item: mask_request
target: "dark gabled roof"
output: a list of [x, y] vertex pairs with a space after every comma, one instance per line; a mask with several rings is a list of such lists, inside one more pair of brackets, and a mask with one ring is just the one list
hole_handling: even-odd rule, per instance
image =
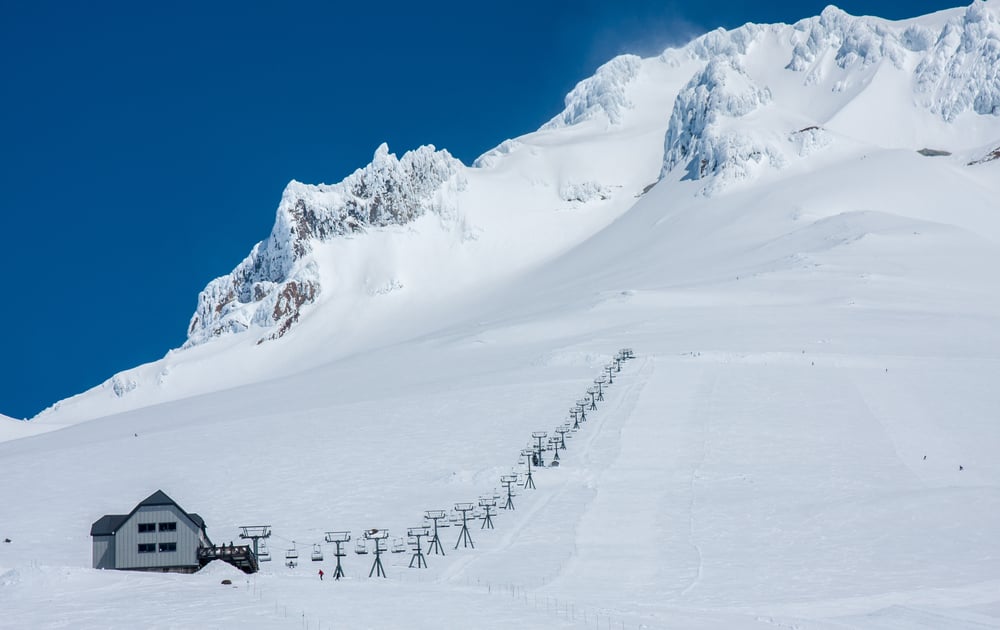
[[175, 505], [173, 506], [181, 507], [161, 490], [158, 490], [138, 504], [137, 507], [148, 506]]
[[122, 524], [128, 519], [128, 515], [105, 515], [93, 524], [90, 533], [91, 536], [104, 536], [113, 535]]
[[128, 520], [142, 507], [171, 505], [177, 507], [180, 512], [186, 516], [201, 530], [205, 531], [205, 522], [198, 514], [188, 513], [173, 500], [161, 490], [158, 490], [142, 501], [127, 515], [105, 515], [93, 524], [91, 530], [91, 536], [101, 536], [114, 535], [121, 526]]

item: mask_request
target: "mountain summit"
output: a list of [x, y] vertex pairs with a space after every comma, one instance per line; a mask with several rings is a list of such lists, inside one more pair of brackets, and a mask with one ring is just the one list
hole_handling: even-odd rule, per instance
[[[564, 111], [532, 135], [505, 143], [477, 160], [478, 178], [501, 178], [504, 156], [536, 143], [560, 143], [576, 135], [572, 128], [585, 123], [609, 129], [633, 127], [637, 121], [658, 120], [664, 134], [660, 178], [680, 177], [702, 181], [701, 194], [713, 195], [734, 183], [790, 167], [833, 145], [938, 150], [957, 154], [981, 149], [982, 157], [1000, 144], [1000, 14], [995, 3], [977, 1], [966, 8], [899, 22], [850, 15], [830, 5], [818, 16], [792, 24], [748, 25], [729, 31], [719, 29], [650, 60], [623, 54], [599, 68], [593, 77], [580, 82], [567, 96]], [[469, 170], [446, 152], [423, 146], [398, 159], [382, 144], [370, 164], [334, 185], [289, 184], [281, 198], [273, 230], [231, 274], [212, 281], [200, 295], [185, 347], [204, 343], [218, 336], [248, 332], [259, 342], [282, 337], [329, 287], [322, 283], [313, 244], [345, 239], [362, 232], [409, 224], [427, 213], [453, 217], [476, 198], [476, 190], [465, 191]], [[618, 182], [573, 175], [568, 167], [560, 181], [544, 182], [566, 201], [583, 204], [611, 197]]]

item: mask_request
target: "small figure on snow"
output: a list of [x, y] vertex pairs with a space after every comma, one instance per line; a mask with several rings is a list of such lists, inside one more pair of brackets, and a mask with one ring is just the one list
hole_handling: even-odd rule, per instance
[[959, 467], [959, 471], [963, 471], [964, 469], [964, 468], [961, 464]]
[[927, 458], [927, 457], [925, 454], [923, 457], [923, 460], [926, 460]]
[[324, 572], [321, 568], [318, 572], [319, 577], [321, 581], [323, 580], [324, 576]]

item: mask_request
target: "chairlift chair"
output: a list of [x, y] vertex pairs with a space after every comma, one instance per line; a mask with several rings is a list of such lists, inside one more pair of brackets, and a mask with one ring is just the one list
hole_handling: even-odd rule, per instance
[[311, 555], [311, 561], [322, 561], [324, 558], [322, 551], [322, 548], [320, 544], [314, 544], [313, 549]]
[[358, 538], [356, 541], [355, 552], [359, 555], [364, 555], [369, 553], [366, 542], [366, 540], [362, 538]]
[[298, 558], [298, 554], [296, 548], [294, 547], [287, 550], [285, 556], [286, 560], [294, 560]]
[[261, 541], [259, 546], [258, 553], [258, 562], [266, 562], [271, 561], [271, 556], [268, 548], [266, 542]]
[[393, 540], [392, 549], [391, 548], [392, 553], [402, 553], [406, 551], [406, 547], [405, 542], [402, 538], [397, 538]]

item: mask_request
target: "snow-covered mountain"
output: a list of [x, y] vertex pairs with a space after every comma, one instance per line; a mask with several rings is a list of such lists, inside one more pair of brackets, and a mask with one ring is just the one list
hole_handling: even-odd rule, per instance
[[[710, 193], [765, 169], [781, 169], [838, 141], [843, 145], [862, 138], [869, 140], [872, 123], [898, 119], [900, 111], [912, 110], [908, 120], [931, 121], [927, 134], [910, 127], [879, 139], [882, 146], [915, 149], [931, 147], [952, 152], [976, 151], [985, 140], [1000, 146], [1000, 134], [983, 138], [981, 116], [1000, 117], [1000, 22], [992, 5], [979, 1], [966, 9], [899, 24], [875, 18], [851, 16], [831, 5], [819, 16], [790, 25], [746, 25], [733, 31], [717, 30], [652, 60], [626, 54], [611, 60], [567, 95], [565, 110], [541, 128], [548, 133], [593, 120], [624, 127], [636, 106], [631, 93], [643, 88], [659, 91], [656, 113], [666, 125], [662, 177], [679, 168], [692, 178], [707, 181], [702, 191]], [[290, 183], [282, 196], [273, 230], [230, 275], [212, 281], [201, 294], [189, 328], [188, 347], [225, 334], [253, 331], [260, 341], [282, 336], [323, 290], [313, 243], [346, 238], [366, 230], [409, 224], [429, 212], [446, 218], [458, 215], [467, 179], [466, 168], [446, 152], [424, 146], [397, 159], [383, 143], [370, 164], [333, 186]], [[581, 203], [609, 198], [613, 184], [570, 178], [557, 184], [561, 199]], [[480, 169], [495, 169], [501, 158], [532, 143], [528, 140], [508, 141], [476, 162]], [[869, 100], [867, 93], [878, 93], [878, 104], [862, 104], [864, 122], [841, 114], [856, 102]], [[678, 92], [675, 80], [690, 77]], [[634, 85], [643, 79], [655, 85]]]
[[[116, 608], [123, 628], [158, 624], [138, 602], [190, 602], [161, 625], [184, 625], [212, 614], [242, 627], [271, 627], [289, 611], [359, 627], [555, 626], [612, 627], [999, 627], [1000, 432], [994, 414], [1000, 406], [1000, 291], [1000, 4], [989, 0], [905, 21], [851, 16], [833, 7], [797, 23], [719, 29], [655, 57], [618, 56], [570, 91], [562, 112], [533, 133], [505, 141], [468, 166], [428, 145], [396, 157], [382, 144], [371, 162], [335, 185], [288, 184], [271, 232], [230, 275], [211, 281], [199, 297], [185, 346], [50, 408], [28, 423], [2, 421], [0, 457], [9, 472], [0, 499], [15, 514], [1, 523], [0, 602], [22, 626], [108, 624], [92, 611]], [[274, 567], [250, 583], [220, 597], [203, 581], [90, 572], [88, 524], [161, 488], [200, 514], [222, 540], [236, 536], [240, 523], [271, 523], [274, 548], [321, 544], [326, 530], [383, 527], [401, 533], [424, 513], [491, 492], [534, 430], [553, 430], [618, 347], [639, 353], [565, 454], [562, 468], [537, 470], [539, 489], [519, 494], [518, 509], [478, 536], [476, 552], [450, 551], [418, 579], [397, 561], [385, 592], [372, 587], [358, 558], [349, 558], [351, 580], [331, 590], [303, 570]]]

